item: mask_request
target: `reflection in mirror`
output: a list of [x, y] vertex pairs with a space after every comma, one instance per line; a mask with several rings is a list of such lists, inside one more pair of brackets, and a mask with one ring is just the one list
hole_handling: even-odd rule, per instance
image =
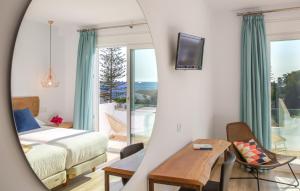
[[[61, 0], [33, 0], [23, 20], [16, 42], [12, 67], [12, 102], [16, 127], [23, 150], [31, 167], [37, 176], [47, 188], [58, 190], [120, 190], [128, 181], [128, 173], [132, 176], [144, 157], [144, 150], [150, 137], [154, 123], [157, 101], [157, 71], [155, 53], [147, 23], [140, 8], [135, 0], [112, 1], [108, 0], [87, 0], [83, 1]], [[118, 177], [113, 177], [107, 181], [108, 176], [104, 176], [104, 170], [108, 175], [116, 171], [120, 172]], [[120, 169], [120, 166], [127, 169]]]

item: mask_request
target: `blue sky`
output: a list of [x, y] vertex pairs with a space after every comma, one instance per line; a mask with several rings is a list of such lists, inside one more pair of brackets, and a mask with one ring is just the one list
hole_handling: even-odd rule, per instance
[[[134, 76], [135, 82], [157, 82], [157, 69], [155, 51], [154, 49], [135, 49], [133, 53], [135, 58], [133, 60], [135, 68]], [[127, 49], [126, 47], [122, 47], [121, 49], [124, 55], [128, 54], [127, 53]], [[120, 80], [121, 81], [125, 81], [127, 80], [125, 75], [125, 77]]]
[[282, 76], [284, 74], [289, 73], [293, 71], [300, 70], [300, 40], [291, 40], [287, 41], [272, 41], [271, 44], [271, 72], [272, 72], [275, 79]]

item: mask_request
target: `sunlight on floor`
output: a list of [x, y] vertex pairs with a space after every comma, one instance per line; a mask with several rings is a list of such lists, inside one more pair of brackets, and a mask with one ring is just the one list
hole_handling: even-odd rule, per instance
[[[119, 160], [119, 153], [112, 153], [108, 152], [107, 154], [108, 162], [105, 163], [97, 167], [97, 168], [95, 172], [89, 172], [84, 175], [77, 177], [69, 182], [69, 184], [65, 187], [61, 187], [57, 189], [54, 190], [59, 191], [104, 191], [104, 173], [102, 170], [104, 167], [118, 160]], [[110, 190], [113, 191], [120, 191], [123, 186], [120, 178], [112, 176], [111, 175], [110, 182]]]
[[[289, 178], [281, 176], [276, 176], [273, 178], [277, 181], [281, 182], [285, 182], [289, 184], [296, 184], [296, 182], [293, 178]], [[300, 191], [300, 188], [293, 188], [293, 187], [280, 184], [277, 184], [278, 190], [291, 191]], [[299, 177], [298, 180], [299, 181], [300, 181]]]

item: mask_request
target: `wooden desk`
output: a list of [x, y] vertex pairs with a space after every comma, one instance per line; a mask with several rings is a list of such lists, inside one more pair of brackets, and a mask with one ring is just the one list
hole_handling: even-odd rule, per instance
[[194, 141], [195, 143], [206, 144], [210, 144], [213, 146], [213, 150], [210, 151], [196, 150], [193, 149], [192, 143], [188, 144], [182, 149], [173, 155], [151, 172], [148, 177], [149, 185], [149, 191], [154, 191], [154, 184], [156, 183], [176, 186], [180, 186], [194, 189], [200, 191], [202, 187], [206, 184], [210, 177], [210, 173], [213, 166], [216, 161], [223, 152], [230, 146], [229, 142], [223, 140], [209, 139], [201, 139]]
[[144, 157], [144, 150], [142, 150], [126, 158], [120, 160], [104, 168], [103, 169], [105, 173], [105, 191], [109, 191], [109, 177], [110, 175], [122, 177], [120, 178], [131, 178], [141, 163]]

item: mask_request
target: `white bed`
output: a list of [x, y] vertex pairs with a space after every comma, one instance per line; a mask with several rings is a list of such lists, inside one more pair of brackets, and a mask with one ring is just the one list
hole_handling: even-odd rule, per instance
[[[22, 144], [27, 145], [31, 145], [32, 149], [27, 152], [26, 156], [33, 169], [41, 180], [43, 181], [48, 188], [52, 188], [58, 184], [55, 181], [59, 179], [62, 180], [64, 175], [66, 180], [71, 179], [81, 174], [90, 170], [94, 170], [99, 165], [107, 161], [106, 151], [108, 139], [104, 134], [96, 132], [89, 132], [81, 130], [59, 128], [46, 125], [46, 123], [37, 120], [41, 128], [36, 129], [19, 133], [19, 137]], [[23, 97], [21, 98], [13, 98], [13, 109], [22, 109], [29, 108], [35, 117], [39, 114], [39, 97]], [[49, 166], [47, 160], [53, 160]]]
[[24, 142], [20, 142], [23, 144], [27, 145], [31, 145], [31, 147], [25, 154], [28, 161], [33, 170], [42, 182], [50, 189], [67, 182], [66, 181], [66, 174], [65, 165], [67, 157], [67, 151], [63, 148], [55, 146], [44, 144], [38, 144], [31, 142], [32, 143]]
[[97, 157], [106, 153], [106, 151], [108, 140], [107, 136], [101, 133], [95, 132], [89, 132], [81, 130], [59, 128], [48, 126], [42, 126], [41, 128], [33, 130], [19, 133], [20, 142], [24, 144], [28, 144], [32, 142], [40, 144], [46, 144], [59, 147], [66, 149], [67, 153], [66, 165], [66, 169], [69, 169], [77, 165]]

